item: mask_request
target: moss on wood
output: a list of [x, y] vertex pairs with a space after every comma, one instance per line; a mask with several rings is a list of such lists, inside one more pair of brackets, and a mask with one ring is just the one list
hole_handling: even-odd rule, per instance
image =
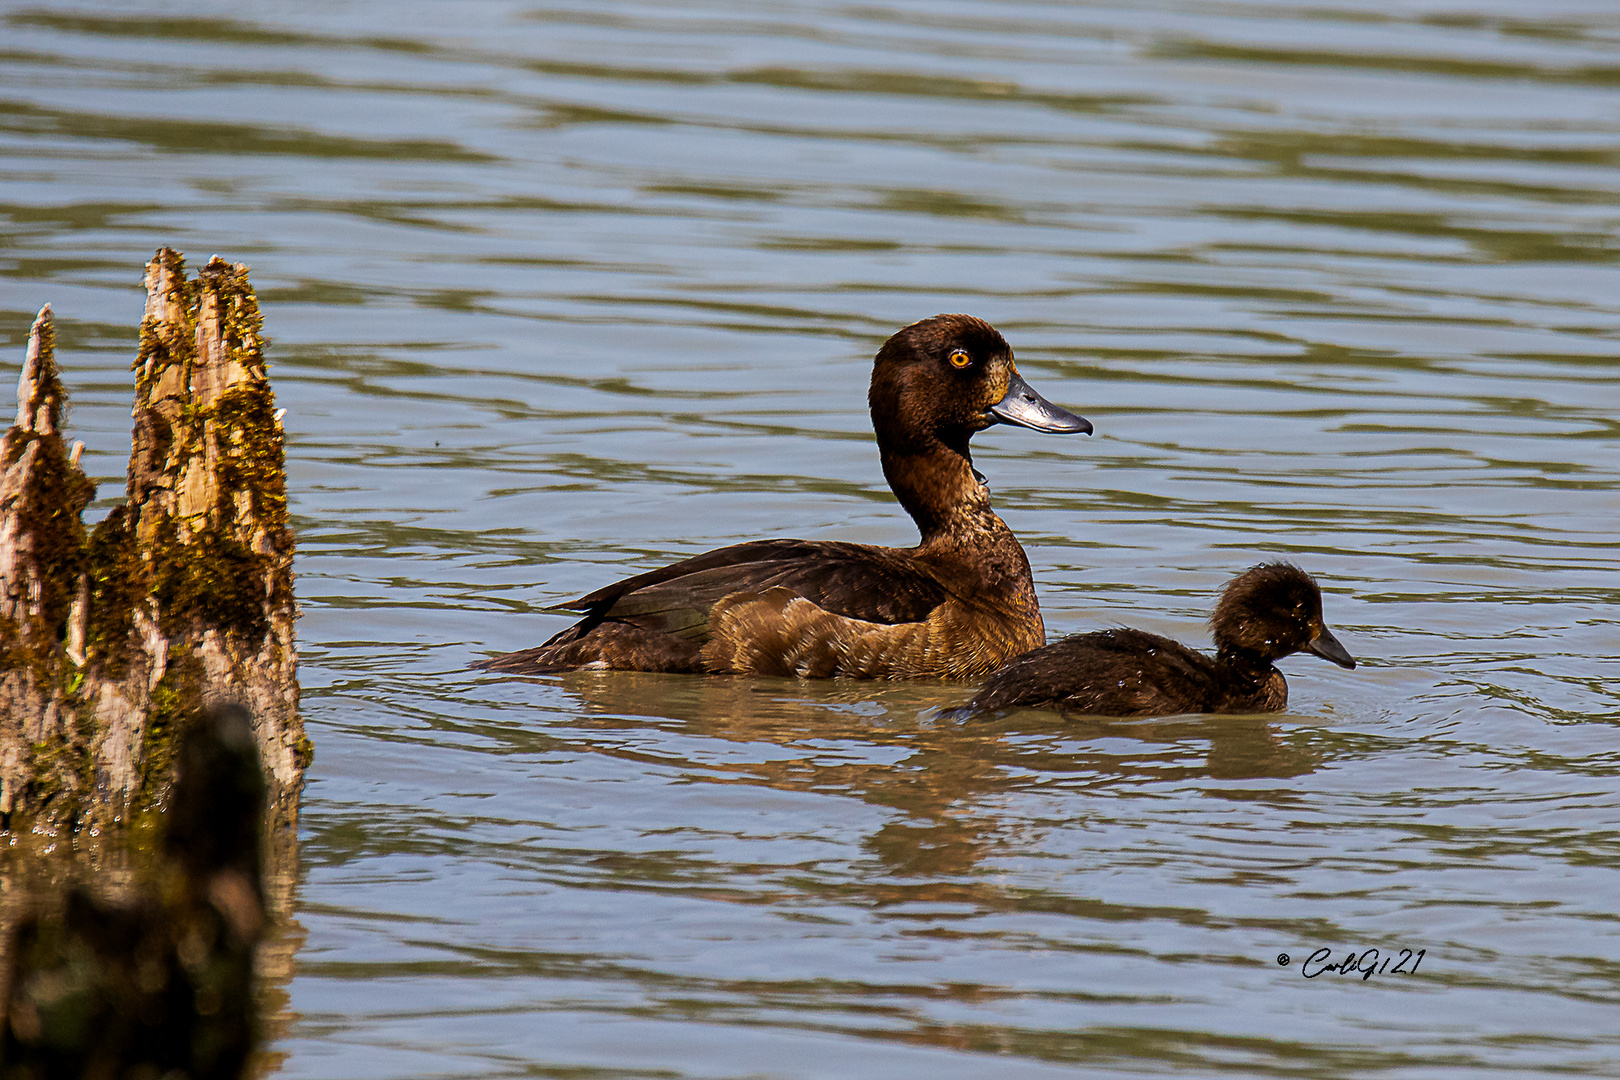
[[149, 592], [149, 571], [139, 552], [127, 505], [120, 504], [93, 530], [88, 543], [87, 562], [89, 571], [90, 597], [85, 651], [89, 660], [110, 678], [120, 678], [127, 672], [131, 657], [129, 641], [137, 603]]
[[174, 740], [203, 705], [241, 695], [260, 703], [262, 724], [255, 730], [281, 815], [296, 815], [296, 792], [314, 751], [298, 720], [292, 560], [281, 427], [265, 371], [262, 318], [243, 268], [216, 259], [188, 282], [182, 256], [165, 248], [147, 267], [148, 298], [134, 368], [136, 406], [127, 500], [87, 535], [81, 515], [95, 491], [64, 448], [59, 428], [66, 402], [51, 354], [48, 311], [37, 325], [29, 362], [38, 354], [21, 410], [35, 422], [6, 436], [0, 470], [28, 461], [12, 475], [24, 497], [8, 499], [0, 512], [30, 540], [22, 550], [26, 582], [0, 565], [1, 598], [12, 596], [11, 608], [0, 609], [0, 705], [21, 700], [29, 718], [0, 728], [12, 749], [27, 743], [18, 774], [18, 755], [0, 745], [10, 816], [1, 829], [23, 820], [72, 827], [138, 822], [162, 805], [172, 778]]

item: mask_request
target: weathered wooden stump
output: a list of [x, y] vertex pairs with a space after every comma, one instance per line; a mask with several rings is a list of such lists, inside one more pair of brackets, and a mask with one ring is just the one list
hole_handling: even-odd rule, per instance
[[288, 833], [296, 823], [298, 794], [312, 751], [298, 712], [291, 535], [287, 522], [282, 430], [262, 356], [262, 321], [244, 268], [215, 259], [190, 282], [180, 255], [165, 248], [146, 267], [147, 302], [135, 372], [134, 428], [126, 500], [88, 534], [81, 517], [95, 490], [61, 436], [66, 397], [55, 360], [49, 307], [34, 324], [21, 377], [17, 421], [0, 445], [0, 831], [72, 838], [138, 822], [164, 805], [173, 776], [173, 748], [186, 723], [206, 706], [235, 702], [247, 707], [269, 786], [270, 833]]
[[[282, 428], [264, 366], [261, 317], [245, 269], [216, 259], [189, 281], [180, 255], [164, 248], [146, 267], [147, 300], [135, 370], [134, 430], [125, 501], [89, 532], [82, 521], [95, 490], [63, 436], [66, 403], [48, 305], [33, 324], [19, 385], [17, 422], [0, 439], [0, 1059], [15, 1056], [27, 1075], [98, 1075], [108, 1061], [175, 1075], [236, 1075], [290, 967], [295, 940], [284, 932], [264, 940], [265, 918], [286, 915], [294, 891], [298, 797], [313, 751], [299, 718], [291, 534], [288, 526]], [[233, 716], [247, 744], [203, 768], [190, 747], [223, 716]], [[176, 787], [177, 770], [189, 770], [189, 787]]]

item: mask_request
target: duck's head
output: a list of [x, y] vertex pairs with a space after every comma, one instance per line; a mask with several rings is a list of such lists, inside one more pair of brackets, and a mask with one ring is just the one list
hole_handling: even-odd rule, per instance
[[869, 397], [873, 421], [881, 445], [903, 452], [941, 443], [966, 457], [968, 441], [974, 433], [999, 423], [1015, 424], [1043, 432], [1061, 434], [1093, 431], [1090, 422], [1048, 402], [1026, 384], [1016, 369], [1011, 349], [1000, 333], [984, 320], [961, 314], [941, 314], [907, 326], [888, 339], [876, 355]]
[[1272, 661], [1302, 650], [1313, 653], [1346, 668], [1355, 668], [1356, 662], [1326, 626], [1323, 619], [1321, 592], [1308, 573], [1288, 563], [1275, 562], [1254, 566], [1227, 584], [1209, 622], [1218, 652], [1245, 652]]

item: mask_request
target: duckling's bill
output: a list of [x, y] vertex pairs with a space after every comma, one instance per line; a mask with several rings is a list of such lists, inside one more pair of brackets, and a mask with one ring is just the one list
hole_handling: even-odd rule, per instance
[[1305, 647], [1308, 652], [1331, 661], [1344, 668], [1351, 669], [1356, 668], [1356, 661], [1328, 629], [1324, 626], [1319, 634]]
[[993, 422], [1020, 425], [1040, 432], [1057, 434], [1092, 433], [1093, 427], [1089, 421], [1049, 402], [1031, 388], [1015, 369], [1011, 375], [1006, 395], [988, 410]]

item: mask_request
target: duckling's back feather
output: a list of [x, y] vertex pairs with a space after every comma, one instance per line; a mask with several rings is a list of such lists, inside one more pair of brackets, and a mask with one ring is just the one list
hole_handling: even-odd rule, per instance
[[1087, 714], [1121, 716], [1220, 711], [1225, 695], [1216, 677], [1215, 661], [1171, 639], [1132, 628], [1114, 628], [1065, 638], [1016, 658], [999, 671], [968, 708], [969, 714], [1021, 707], [1047, 707]]

